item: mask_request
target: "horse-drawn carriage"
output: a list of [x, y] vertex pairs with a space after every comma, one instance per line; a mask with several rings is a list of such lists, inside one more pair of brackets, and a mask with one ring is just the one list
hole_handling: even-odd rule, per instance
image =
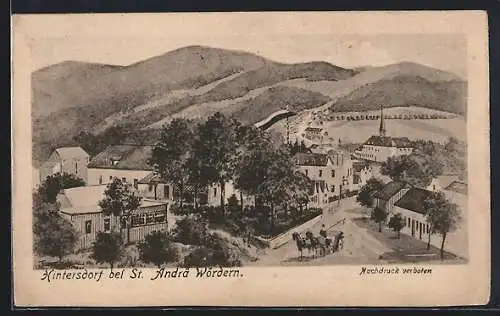
[[337, 252], [343, 248], [344, 238], [344, 233], [341, 231], [331, 231], [325, 234], [321, 234], [318, 236], [314, 236], [312, 232], [309, 231], [305, 233], [305, 237], [296, 232], [292, 234], [293, 239], [296, 243], [297, 247], [300, 252], [302, 258], [302, 253], [304, 249], [306, 249], [315, 256], [319, 254], [319, 256], [324, 256], [332, 253]]

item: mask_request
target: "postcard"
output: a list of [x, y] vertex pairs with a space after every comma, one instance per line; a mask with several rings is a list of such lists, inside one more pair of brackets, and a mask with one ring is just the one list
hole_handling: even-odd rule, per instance
[[14, 304], [19, 307], [274, 306], [392, 306], [425, 307], [487, 304], [490, 293], [490, 201], [488, 40], [487, 13], [478, 11], [381, 12], [293, 12], [13, 15], [13, 87], [12, 114], [13, 182], [12, 250]]

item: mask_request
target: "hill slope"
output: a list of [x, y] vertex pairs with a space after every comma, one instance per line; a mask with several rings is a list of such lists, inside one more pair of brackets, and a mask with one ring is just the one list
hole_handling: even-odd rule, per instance
[[356, 70], [345, 69], [322, 61], [294, 64], [278, 63], [250, 53], [199, 46], [189, 46], [127, 66], [118, 66], [73, 62], [66, 62], [35, 71], [32, 75], [33, 103], [33, 158], [38, 161], [43, 161], [53, 147], [75, 143], [72, 138], [83, 130], [98, 134], [113, 125], [122, 125], [132, 132], [144, 131], [145, 135], [155, 135], [154, 131], [145, 131], [157, 128], [173, 117], [184, 116], [195, 118], [204, 118], [217, 111], [232, 115], [246, 123], [254, 123], [287, 106], [294, 112], [321, 106], [336, 111], [364, 111], [378, 108], [382, 102], [385, 106], [400, 106], [415, 105], [457, 113], [464, 113], [466, 84], [453, 74], [412, 63], [403, 63], [381, 67], [363, 67]]
[[331, 111], [338, 112], [372, 110], [379, 108], [381, 104], [386, 107], [405, 106], [419, 106], [459, 114], [465, 114], [466, 108], [466, 83], [459, 81], [430, 81], [422, 77], [414, 75], [398, 75], [361, 86], [350, 93], [339, 98], [335, 102], [331, 107]]

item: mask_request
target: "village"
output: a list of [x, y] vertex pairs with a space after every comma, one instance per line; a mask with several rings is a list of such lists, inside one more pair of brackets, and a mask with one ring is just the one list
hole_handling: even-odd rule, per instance
[[[33, 174], [35, 251], [39, 260], [34, 265], [73, 266], [181, 266], [185, 267], [275, 265], [313, 265], [435, 261], [466, 261], [468, 257], [467, 240], [467, 180], [461, 173], [448, 171], [446, 164], [457, 164], [456, 159], [461, 159], [457, 145], [453, 139], [444, 144], [390, 136], [386, 129], [386, 121], [381, 105], [378, 130], [361, 145], [344, 144], [318, 126], [304, 125], [291, 134], [289, 129], [282, 145], [269, 140], [265, 128], [241, 126], [218, 114], [211, 116], [207, 123], [192, 127], [187, 120], [175, 120], [165, 127], [157, 144], [111, 144], [93, 156], [80, 146], [57, 147]], [[436, 152], [445, 153], [440, 161]]]

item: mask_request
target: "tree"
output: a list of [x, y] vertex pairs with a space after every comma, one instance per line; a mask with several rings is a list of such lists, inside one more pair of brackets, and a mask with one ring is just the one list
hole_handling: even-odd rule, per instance
[[179, 256], [178, 250], [172, 245], [171, 241], [166, 233], [158, 231], [150, 233], [146, 236], [144, 241], [138, 244], [138, 247], [140, 259], [146, 263], [152, 263], [159, 267], [163, 264], [170, 262], [174, 262], [178, 260]]
[[34, 248], [34, 252], [39, 255], [57, 256], [60, 262], [64, 256], [73, 252], [78, 240], [78, 235], [71, 223], [60, 215], [55, 207], [44, 202], [38, 193], [35, 193], [33, 197], [33, 218]]
[[123, 253], [122, 241], [120, 234], [116, 233], [109, 233], [99, 232], [97, 235], [96, 240], [93, 244], [91, 257], [98, 263], [108, 263], [112, 270], [115, 263], [120, 260]]
[[188, 164], [192, 164], [190, 157], [195, 139], [193, 122], [189, 120], [181, 118], [177, 118], [172, 120], [169, 124], [163, 127], [158, 143], [154, 146], [150, 163], [162, 178], [172, 183], [178, 189], [180, 197], [180, 207], [183, 208], [184, 187], [189, 178]]
[[418, 152], [410, 155], [405, 155], [390, 157], [384, 162], [382, 163], [380, 171], [383, 175], [387, 175], [392, 179], [396, 181], [404, 181], [416, 186], [425, 188], [430, 184], [432, 180], [443, 172], [443, 165], [439, 158], [439, 157], [428, 155]]
[[382, 230], [382, 225], [386, 220], [388, 215], [386, 211], [383, 208], [379, 207], [375, 207], [372, 212], [371, 215], [371, 219], [375, 221], [375, 222], [379, 224], [379, 232], [383, 231]]
[[366, 183], [360, 190], [357, 197], [357, 202], [361, 205], [370, 208], [373, 206], [374, 197], [373, 196], [374, 193], [382, 189], [384, 185], [384, 183], [380, 180], [376, 178], [372, 177], [372, 178], [368, 179]]
[[240, 124], [236, 120], [226, 117], [218, 112], [208, 118], [206, 122], [198, 126], [198, 133], [199, 139], [196, 140], [194, 146], [194, 155], [201, 164], [202, 168], [201, 173], [203, 178], [207, 180], [209, 184], [216, 184], [220, 185], [221, 196], [220, 201], [222, 211], [224, 211], [225, 197], [225, 183], [233, 177], [233, 168], [238, 146], [238, 131]]
[[444, 260], [444, 246], [447, 235], [456, 229], [461, 220], [461, 216], [457, 205], [448, 201], [442, 192], [437, 192], [432, 194], [428, 198], [424, 200], [424, 204], [427, 211], [426, 218], [431, 229], [429, 233], [428, 246], [428, 250], [430, 247], [430, 239], [431, 233], [437, 233], [441, 235], [442, 239], [440, 251], [441, 260]]
[[57, 198], [58, 193], [63, 189], [66, 189], [76, 187], [85, 186], [85, 181], [82, 179], [77, 177], [72, 174], [64, 173], [56, 173], [56, 174], [48, 176], [42, 183], [38, 190], [43, 201], [49, 203], [55, 203]]
[[404, 228], [405, 224], [403, 220], [402, 215], [399, 213], [390, 218], [388, 225], [389, 228], [393, 229], [394, 232], [397, 232], [397, 237], [399, 240], [400, 236], [400, 231]]
[[[126, 243], [129, 243], [130, 239], [130, 223], [131, 213], [139, 208], [140, 204], [140, 198], [132, 191], [131, 185], [115, 177], [107, 186], [105, 192], [104, 191], [105, 197], [99, 203], [104, 216], [108, 216], [112, 215], [113, 218], [119, 219], [118, 223], [123, 226], [126, 226], [127, 230], [127, 236]], [[116, 222], [111, 226], [111, 231], [120, 231], [115, 227], [118, 226]]]

